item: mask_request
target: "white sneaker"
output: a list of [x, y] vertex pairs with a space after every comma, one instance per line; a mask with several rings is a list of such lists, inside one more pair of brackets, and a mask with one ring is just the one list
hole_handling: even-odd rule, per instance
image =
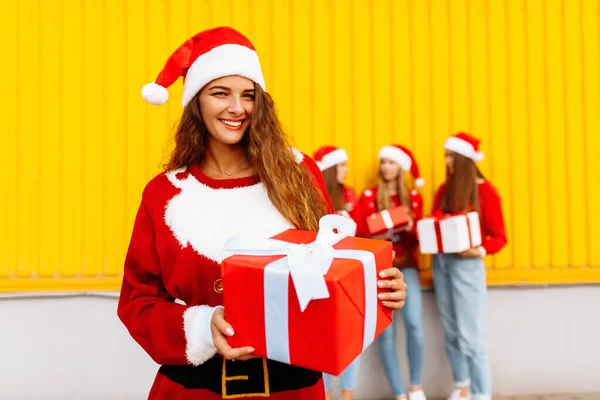
[[455, 389], [450, 395], [447, 400], [458, 400], [460, 396], [460, 391], [459, 389]]
[[459, 389], [455, 389], [448, 398], [448, 400], [471, 400], [470, 396], [464, 397], [465, 396], [461, 396], [461, 390]]
[[419, 390], [417, 391], [413, 391], [408, 393], [408, 399], [411, 400], [427, 400], [423, 390]]

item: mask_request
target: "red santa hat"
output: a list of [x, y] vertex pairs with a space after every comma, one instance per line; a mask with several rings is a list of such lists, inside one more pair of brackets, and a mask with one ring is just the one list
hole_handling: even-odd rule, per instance
[[313, 157], [320, 169], [322, 171], [340, 163], [347, 162], [348, 160], [348, 155], [346, 151], [342, 148], [338, 148], [333, 146], [323, 146], [314, 153]]
[[226, 76], [237, 75], [250, 79], [261, 86], [265, 91], [265, 84], [258, 56], [251, 42], [243, 35], [230, 27], [219, 27], [198, 33], [181, 45], [168, 59], [164, 67], [154, 82], [149, 83], [142, 88], [142, 97], [150, 103], [156, 105], [164, 104], [168, 99], [168, 88], [181, 76], [184, 80], [182, 104], [184, 108], [198, 92], [210, 81]]
[[410, 172], [415, 180], [415, 186], [419, 188], [424, 186], [425, 182], [423, 178], [421, 178], [418, 166], [412, 152], [406, 147], [399, 145], [392, 145], [390, 146], [383, 146], [379, 152], [378, 156], [379, 160], [384, 159], [389, 159], [397, 163], [403, 171]]
[[476, 162], [480, 161], [484, 159], [484, 154], [479, 151], [479, 145], [481, 141], [474, 137], [463, 132], [461, 132], [454, 135], [447, 139], [444, 145], [444, 148], [464, 156]]

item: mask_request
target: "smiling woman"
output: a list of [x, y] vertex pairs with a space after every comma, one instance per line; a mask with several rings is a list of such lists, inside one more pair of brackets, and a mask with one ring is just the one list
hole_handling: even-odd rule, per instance
[[[254, 349], [248, 347], [232, 348], [227, 341], [236, 331], [224, 318], [220, 262], [227, 256], [221, 249], [229, 237], [242, 234], [258, 238], [268, 238], [289, 228], [317, 231], [320, 217], [333, 211], [318, 167], [310, 158], [292, 150], [275, 112], [275, 106], [265, 87], [257, 55], [249, 40], [231, 28], [217, 28], [198, 34], [183, 44], [169, 59], [155, 82], [145, 86], [141, 95], [153, 104], [162, 104], [169, 98], [166, 90], [180, 75], [184, 77], [183, 104], [184, 108], [175, 136], [175, 148], [165, 170], [146, 185], [136, 219], [125, 264], [118, 314], [132, 336], [161, 367], [149, 396], [153, 399], [206, 399], [267, 397], [284, 400], [319, 399], [325, 397], [321, 373], [272, 361], [253, 357]], [[382, 288], [391, 289], [382, 300], [384, 306], [399, 308], [403, 303], [405, 287], [400, 273], [392, 268], [383, 275]]]
[[207, 83], [185, 106], [175, 137], [175, 148], [166, 168], [167, 172], [195, 164], [207, 177], [218, 179], [226, 177], [241, 178], [257, 175], [265, 187], [273, 204], [293, 225], [304, 229], [317, 230], [319, 217], [327, 211], [323, 201], [323, 195], [310, 183], [315, 179], [310, 175], [319, 174], [318, 169], [309, 158], [300, 157], [297, 161], [305, 160], [300, 165], [296, 162], [287, 137], [277, 117], [273, 100], [258, 83], [239, 75], [226, 75]]
[[[318, 169], [309, 157], [295, 157], [275, 114], [273, 101], [264, 90], [265, 85], [256, 52], [247, 38], [230, 28], [218, 28], [197, 34], [174, 52], [155, 81], [143, 87], [142, 96], [152, 104], [159, 105], [168, 99], [166, 88], [184, 76], [183, 111], [175, 136], [175, 148], [164, 172], [156, 177], [146, 186], [134, 228], [126, 260], [118, 314], [134, 338], [161, 367], [149, 398], [179, 398], [192, 391], [194, 398], [205, 399], [269, 395], [273, 398], [318, 398], [323, 392], [320, 374], [274, 362], [252, 358], [251, 347], [231, 348], [226, 339], [235, 332], [224, 318], [219, 264], [225, 256], [221, 249], [227, 238], [242, 232], [258, 237], [269, 237], [288, 228], [316, 229], [319, 218], [331, 210]], [[182, 300], [186, 305], [174, 303], [175, 298]], [[237, 376], [251, 377], [244, 380], [233, 379]]]
[[[240, 142], [249, 123], [253, 111], [255, 95], [254, 83], [248, 79], [238, 76], [230, 76], [214, 80], [200, 92], [200, 107], [203, 118], [207, 128], [210, 132], [214, 132], [217, 141], [228, 144], [235, 144]], [[231, 172], [227, 174], [231, 177]]]

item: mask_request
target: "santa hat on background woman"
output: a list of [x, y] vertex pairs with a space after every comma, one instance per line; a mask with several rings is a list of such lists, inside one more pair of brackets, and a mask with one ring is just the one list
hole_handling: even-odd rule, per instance
[[447, 139], [444, 145], [444, 148], [452, 151], [468, 158], [476, 162], [478, 162], [484, 159], [484, 154], [479, 151], [479, 145], [481, 140], [462, 132], [461, 132], [454, 135]]
[[348, 155], [346, 151], [342, 148], [338, 148], [333, 146], [323, 146], [314, 153], [313, 157], [319, 167], [321, 171], [323, 171], [340, 163], [347, 162], [348, 160]]
[[410, 172], [415, 180], [415, 186], [418, 188], [423, 187], [425, 183], [424, 179], [420, 177], [420, 174], [418, 166], [411, 151], [406, 147], [399, 145], [393, 145], [389, 146], [383, 146], [379, 152], [378, 156], [379, 160], [384, 159], [389, 159], [398, 164], [403, 171]]
[[250, 40], [240, 33], [230, 27], [219, 27], [198, 33], [181, 45], [168, 59], [164, 67], [154, 82], [149, 83], [142, 88], [142, 97], [151, 104], [158, 105], [164, 104], [169, 98], [167, 88], [173, 84], [179, 77], [183, 77], [184, 81], [182, 104], [184, 108], [204, 86], [211, 81], [225, 76], [238, 75], [249, 79], [261, 86], [265, 91], [265, 84], [258, 56]]

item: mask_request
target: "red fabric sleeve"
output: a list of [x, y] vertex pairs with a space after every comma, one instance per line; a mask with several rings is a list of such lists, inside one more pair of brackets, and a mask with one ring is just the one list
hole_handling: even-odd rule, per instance
[[480, 190], [480, 204], [482, 211], [482, 228], [484, 235], [482, 245], [488, 254], [494, 254], [501, 250], [506, 245], [507, 240], [500, 196], [492, 186], [488, 184], [488, 187]]
[[401, 233], [402, 243], [406, 243], [408, 248], [412, 248], [418, 246], [417, 223], [423, 216], [423, 200], [421, 194], [416, 191], [411, 191], [410, 196], [410, 209], [414, 215], [413, 226], [410, 231], [405, 231]]
[[358, 200], [357, 195], [354, 189], [350, 187], [346, 186], [344, 188], [344, 203], [349, 204], [349, 211], [348, 213], [351, 219], [352, 218], [356, 223], [357, 221], [355, 217], [356, 211], [356, 210], [358, 206]]
[[363, 192], [357, 202], [352, 216], [357, 224], [357, 236], [360, 237], [368, 238], [371, 236], [366, 222], [367, 217], [371, 215], [375, 211], [368, 205], [375, 200], [373, 195], [367, 195]]
[[411, 193], [411, 209], [412, 211], [415, 215], [415, 225], [418, 220], [419, 220], [423, 218], [423, 200], [422, 195], [418, 192], [414, 191], [412, 192]]
[[125, 260], [123, 281], [117, 311], [119, 317], [133, 338], [149, 355], [158, 364], [184, 365], [189, 363], [197, 366], [212, 357], [216, 353], [210, 333], [210, 321], [214, 308], [202, 305], [189, 307], [175, 303], [173, 298], [167, 291], [163, 284], [160, 261], [156, 252], [154, 228], [149, 213], [142, 201], [136, 217], [128, 251]]
[[358, 198], [356, 192], [353, 188], [348, 186], [344, 186], [344, 202], [350, 204], [350, 208], [353, 210], [356, 206], [358, 201]]
[[160, 263], [155, 248], [154, 229], [149, 215], [143, 202], [137, 214], [129, 247], [126, 257], [124, 269], [124, 275], [118, 307], [118, 315], [136, 342], [159, 364], [187, 364], [185, 353], [186, 342], [183, 327], [183, 315], [187, 307], [174, 303], [174, 298], [169, 295], [163, 285], [161, 276]]

